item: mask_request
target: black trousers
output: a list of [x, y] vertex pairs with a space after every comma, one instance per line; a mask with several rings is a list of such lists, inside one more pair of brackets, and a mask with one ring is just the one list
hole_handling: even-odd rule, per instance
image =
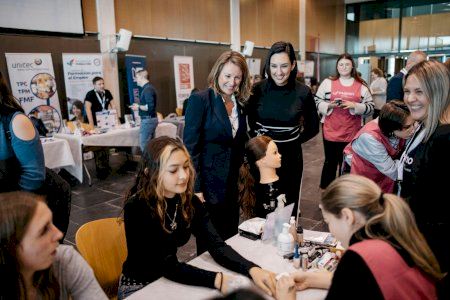
[[294, 203], [294, 208], [291, 216], [297, 217], [297, 213], [299, 202], [299, 196], [302, 177], [303, 167], [302, 147], [300, 142], [297, 140], [291, 142], [281, 143], [277, 143], [278, 150], [282, 157], [281, 161], [282, 161], [281, 167], [277, 171], [278, 174], [283, 187], [286, 194], [287, 205]]
[[342, 166], [343, 158], [343, 151], [346, 146], [349, 142], [339, 142], [329, 141], [324, 138], [323, 139], [325, 158], [321, 176], [320, 188], [325, 189], [336, 177], [336, 172], [340, 170]]

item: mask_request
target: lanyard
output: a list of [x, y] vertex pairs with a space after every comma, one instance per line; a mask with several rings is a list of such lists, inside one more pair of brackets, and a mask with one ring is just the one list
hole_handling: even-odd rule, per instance
[[400, 196], [401, 190], [401, 183], [403, 180], [403, 175], [404, 165], [405, 161], [409, 158], [409, 153], [413, 150], [421, 143], [423, 139], [425, 134], [425, 131], [422, 123], [420, 125], [407, 145], [401, 157], [398, 165], [397, 174], [397, 180], [398, 188], [397, 195]]
[[106, 93], [104, 93], [103, 97], [100, 97], [99, 92], [96, 91], [95, 93], [96, 93], [97, 98], [99, 101], [101, 105], [102, 109], [102, 110], [106, 110], [105, 104], [106, 102]]

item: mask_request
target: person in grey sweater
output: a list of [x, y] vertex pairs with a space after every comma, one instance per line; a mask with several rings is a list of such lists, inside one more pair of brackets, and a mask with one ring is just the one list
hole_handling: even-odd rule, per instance
[[108, 299], [95, 278], [92, 270], [89, 266], [73, 247], [59, 244], [62, 234], [53, 224], [51, 211], [38, 195], [22, 192], [0, 193], [0, 299], [66, 299], [79, 300], [100, 299]]

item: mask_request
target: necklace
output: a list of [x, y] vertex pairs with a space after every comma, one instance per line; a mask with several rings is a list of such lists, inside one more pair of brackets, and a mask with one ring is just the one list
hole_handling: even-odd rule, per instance
[[170, 221], [171, 221], [170, 226], [171, 231], [172, 231], [176, 230], [177, 226], [176, 218], [177, 214], [178, 207], [178, 203], [177, 202], [173, 218], [171, 218], [167, 212], [166, 210], [166, 214]]

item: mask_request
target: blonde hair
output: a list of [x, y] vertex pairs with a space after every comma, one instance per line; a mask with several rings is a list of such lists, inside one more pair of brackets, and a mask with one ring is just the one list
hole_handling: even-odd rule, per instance
[[[362, 214], [367, 219], [364, 229], [367, 236], [372, 239], [378, 239], [383, 240], [392, 244], [388, 239], [392, 238], [409, 254], [417, 267], [436, 280], [442, 279], [443, 275], [440, 270], [439, 264], [423, 236], [416, 225], [413, 214], [408, 205], [404, 200], [392, 194], [383, 194], [379, 186], [371, 180], [362, 176], [352, 174], [339, 177], [330, 184], [324, 192], [321, 200], [322, 208], [326, 211], [340, 218], [342, 209], [347, 208]], [[382, 232], [374, 229], [381, 226]]]
[[223, 68], [226, 63], [230, 62], [239, 67], [242, 73], [242, 79], [235, 95], [238, 101], [244, 102], [250, 97], [251, 93], [251, 85], [249, 72], [245, 58], [239, 53], [234, 51], [227, 51], [222, 54], [217, 60], [211, 70], [208, 77], [208, 82], [210, 87], [214, 90], [216, 94], [222, 94], [218, 81], [219, 76]]
[[165, 226], [165, 216], [167, 205], [164, 195], [163, 174], [166, 170], [171, 156], [175, 151], [182, 151], [187, 157], [189, 164], [189, 178], [187, 184], [187, 188], [185, 192], [180, 194], [181, 202], [180, 204], [182, 216], [189, 226], [194, 212], [194, 210], [191, 199], [194, 193], [195, 171], [189, 153], [181, 141], [166, 136], [162, 136], [151, 140], [146, 146], [142, 158], [136, 181], [126, 195], [125, 205], [130, 198], [135, 195], [140, 199], [144, 200], [160, 221], [162, 228], [169, 233]]
[[445, 124], [450, 124], [450, 70], [444, 65], [436, 61], [423, 61], [412, 68], [405, 77], [405, 84], [409, 77], [414, 75], [417, 79], [425, 96], [429, 102], [428, 111], [426, 119], [424, 122], [425, 128], [425, 133], [424, 142], [428, 141], [440, 123]]

